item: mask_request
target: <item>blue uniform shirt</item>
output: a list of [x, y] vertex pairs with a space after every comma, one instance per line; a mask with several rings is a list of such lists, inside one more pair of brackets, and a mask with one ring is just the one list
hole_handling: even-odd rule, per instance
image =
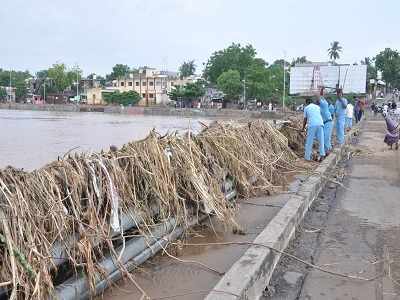
[[339, 119], [345, 119], [346, 113], [346, 109], [348, 102], [346, 98], [342, 98], [343, 104], [343, 106], [342, 107], [342, 102], [338, 99], [336, 100], [335, 107], [336, 117]]
[[335, 106], [334, 108], [333, 104], [329, 104], [329, 112], [330, 112], [332, 116], [332, 118], [335, 113]]
[[304, 117], [308, 119], [307, 120], [308, 127], [319, 126], [323, 126], [323, 120], [321, 114], [320, 107], [315, 104], [311, 103], [312, 104], [307, 105], [304, 110]]
[[325, 98], [321, 97], [320, 99], [320, 103], [319, 105], [321, 113], [322, 118], [324, 123], [332, 120], [332, 118], [331, 114], [329, 110], [329, 105]]

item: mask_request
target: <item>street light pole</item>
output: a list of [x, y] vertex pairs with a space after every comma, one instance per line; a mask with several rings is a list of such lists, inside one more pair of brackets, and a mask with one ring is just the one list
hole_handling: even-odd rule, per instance
[[76, 100], [78, 103], [79, 97], [79, 71], [78, 66], [77, 64], [76, 71], [77, 78], [76, 85]]
[[246, 110], [247, 108], [246, 93], [246, 81], [247, 80], [243, 79], [243, 103]]
[[46, 104], [46, 77], [44, 80], [44, 104]]
[[282, 110], [284, 113], [285, 109], [285, 97], [286, 81], [286, 68], [285, 63], [286, 55], [286, 51], [284, 51], [283, 69], [283, 87], [282, 104]]
[[12, 81], [12, 71], [10, 68], [9, 77], [9, 89], [8, 96], [10, 102], [12, 98], [12, 87], [11, 89]]
[[283, 82], [283, 94], [282, 103], [283, 111], [285, 111], [285, 96], [286, 80], [285, 67], [284, 65]]

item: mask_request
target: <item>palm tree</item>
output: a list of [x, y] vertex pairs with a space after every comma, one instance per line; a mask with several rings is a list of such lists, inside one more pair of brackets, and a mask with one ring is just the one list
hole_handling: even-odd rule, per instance
[[331, 60], [335, 61], [340, 58], [340, 54], [338, 53], [342, 52], [342, 47], [340, 46], [338, 41], [334, 41], [331, 43], [331, 47], [328, 50], [328, 54]]
[[195, 71], [196, 71], [196, 67], [194, 59], [189, 61], [185, 62], [180, 66], [179, 71], [181, 79], [189, 76], [194, 75]]

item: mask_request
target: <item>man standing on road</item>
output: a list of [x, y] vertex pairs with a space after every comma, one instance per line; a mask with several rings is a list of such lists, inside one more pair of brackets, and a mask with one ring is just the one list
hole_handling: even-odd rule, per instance
[[336, 137], [338, 144], [343, 145], [345, 141], [345, 124], [346, 110], [348, 102], [346, 98], [343, 97], [343, 94], [342, 89], [337, 89], [337, 99], [335, 104], [336, 122]]
[[361, 119], [361, 103], [360, 99], [356, 98], [353, 100], [355, 100], [354, 111], [355, 122], [358, 123]]
[[346, 130], [350, 130], [352, 128], [353, 120], [354, 111], [354, 107], [350, 102], [347, 104], [346, 111], [346, 125], [345, 123]]
[[306, 106], [304, 110], [304, 115], [303, 130], [307, 127], [307, 135], [305, 145], [305, 160], [310, 161], [311, 159], [313, 144], [315, 137], [319, 142], [319, 147], [320, 161], [325, 157], [324, 138], [324, 131], [323, 120], [321, 114], [320, 107], [312, 102], [312, 99], [308, 98], [306, 101]]
[[329, 153], [332, 149], [331, 140], [333, 125], [332, 117], [331, 113], [329, 109], [329, 104], [325, 98], [324, 97], [324, 89], [321, 89], [320, 96], [317, 100], [317, 105], [319, 105], [321, 114], [323, 120], [324, 132], [324, 148], [327, 156]]

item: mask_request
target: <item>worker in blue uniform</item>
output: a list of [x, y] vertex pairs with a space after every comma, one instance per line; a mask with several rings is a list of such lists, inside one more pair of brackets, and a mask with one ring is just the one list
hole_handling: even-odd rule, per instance
[[335, 104], [336, 126], [336, 137], [338, 144], [343, 145], [345, 141], [345, 128], [346, 110], [348, 102], [346, 98], [344, 98], [342, 89], [337, 89], [337, 99]]
[[335, 109], [334, 104], [333, 106], [332, 101], [330, 98], [328, 99], [327, 100], [329, 104], [329, 111], [331, 114], [332, 121], [334, 119]]
[[307, 134], [305, 146], [305, 159], [309, 161], [311, 160], [312, 151], [314, 139], [317, 139], [319, 142], [319, 149], [320, 161], [325, 157], [324, 138], [324, 131], [323, 120], [321, 114], [320, 107], [312, 102], [311, 97], [306, 100], [306, 106], [304, 110], [304, 115], [303, 130], [307, 127]]
[[332, 149], [331, 138], [332, 134], [333, 126], [332, 116], [329, 109], [329, 104], [325, 98], [324, 97], [324, 89], [321, 89], [320, 96], [317, 100], [317, 105], [319, 105], [324, 127], [324, 145], [326, 154], [327, 156]]

